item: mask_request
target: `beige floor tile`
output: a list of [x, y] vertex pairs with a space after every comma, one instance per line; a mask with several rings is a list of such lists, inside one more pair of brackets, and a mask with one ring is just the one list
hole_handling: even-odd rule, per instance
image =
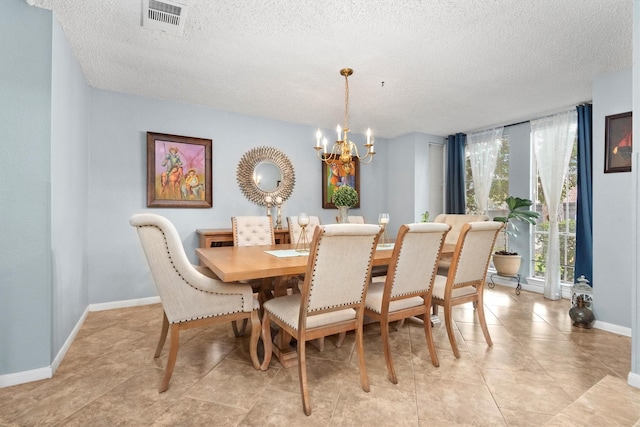
[[[235, 337], [229, 323], [181, 332], [177, 363], [167, 392], [157, 393], [167, 358], [169, 339], [159, 359], [153, 358], [161, 327], [162, 309], [160, 304], [90, 313], [52, 379], [0, 389], [0, 425], [118, 426], [159, 425], [307, 426], [364, 425], [450, 426], [455, 425], [519, 426], [556, 425], [634, 425], [640, 418], [640, 391], [625, 384], [631, 364], [631, 338], [595, 329], [581, 330], [570, 325], [567, 301], [547, 301], [540, 295], [525, 291], [516, 296], [513, 287], [498, 286], [484, 291], [487, 322], [494, 344], [492, 348], [487, 345], [471, 304], [453, 308], [453, 327], [461, 358], [454, 357], [443, 322], [432, 328], [440, 366], [432, 366], [422, 324], [410, 319], [390, 334], [391, 350], [399, 384], [389, 382], [378, 323], [365, 325], [364, 347], [371, 392], [362, 391], [355, 348], [355, 333], [349, 333], [342, 348], [335, 348], [336, 337], [326, 337], [324, 351], [319, 351], [316, 342], [307, 343], [308, 383], [313, 413], [309, 418], [303, 414], [297, 366], [285, 370], [274, 358], [267, 372], [253, 369], [248, 353], [249, 336]], [[445, 320], [440, 307], [439, 318]]]

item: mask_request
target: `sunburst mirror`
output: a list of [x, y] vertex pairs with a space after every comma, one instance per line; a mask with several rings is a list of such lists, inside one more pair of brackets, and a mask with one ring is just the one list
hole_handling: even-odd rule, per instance
[[237, 171], [237, 181], [241, 190], [248, 200], [259, 205], [265, 205], [265, 197], [270, 195], [274, 201], [277, 197], [281, 197], [283, 201], [288, 199], [292, 193], [295, 182], [295, 174], [291, 162], [283, 152], [273, 147], [258, 147], [250, 150], [243, 155], [238, 164]]

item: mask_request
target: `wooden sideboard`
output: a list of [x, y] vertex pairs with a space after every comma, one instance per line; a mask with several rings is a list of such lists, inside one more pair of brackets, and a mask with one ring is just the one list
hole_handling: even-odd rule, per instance
[[[199, 237], [199, 247], [202, 248], [229, 246], [233, 246], [233, 236], [232, 229], [197, 229], [196, 232]], [[274, 229], [276, 244], [286, 244], [290, 243], [289, 238], [289, 233], [288, 228], [284, 228], [280, 229]]]

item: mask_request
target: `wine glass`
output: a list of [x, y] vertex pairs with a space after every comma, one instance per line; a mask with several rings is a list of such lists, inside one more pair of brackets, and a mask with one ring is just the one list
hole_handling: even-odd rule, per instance
[[386, 225], [388, 224], [389, 220], [389, 214], [387, 213], [380, 213], [378, 218], [378, 222], [381, 227], [383, 228], [382, 241], [382, 245], [385, 246], [387, 245], [386, 240]]

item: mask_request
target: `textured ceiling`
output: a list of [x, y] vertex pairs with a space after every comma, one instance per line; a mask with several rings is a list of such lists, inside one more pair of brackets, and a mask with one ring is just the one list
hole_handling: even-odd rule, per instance
[[632, 0], [216, 0], [181, 0], [187, 7], [186, 26], [182, 37], [141, 27], [141, 0], [26, 0], [29, 4], [54, 10], [91, 87], [177, 101], [273, 119], [332, 129], [344, 119], [344, 79], [338, 71], [346, 66], [356, 70], [350, 80], [349, 122], [352, 132], [361, 133], [369, 126], [377, 136], [391, 138], [415, 131], [440, 135], [471, 131], [521, 121], [590, 100], [593, 77], [632, 66]]

